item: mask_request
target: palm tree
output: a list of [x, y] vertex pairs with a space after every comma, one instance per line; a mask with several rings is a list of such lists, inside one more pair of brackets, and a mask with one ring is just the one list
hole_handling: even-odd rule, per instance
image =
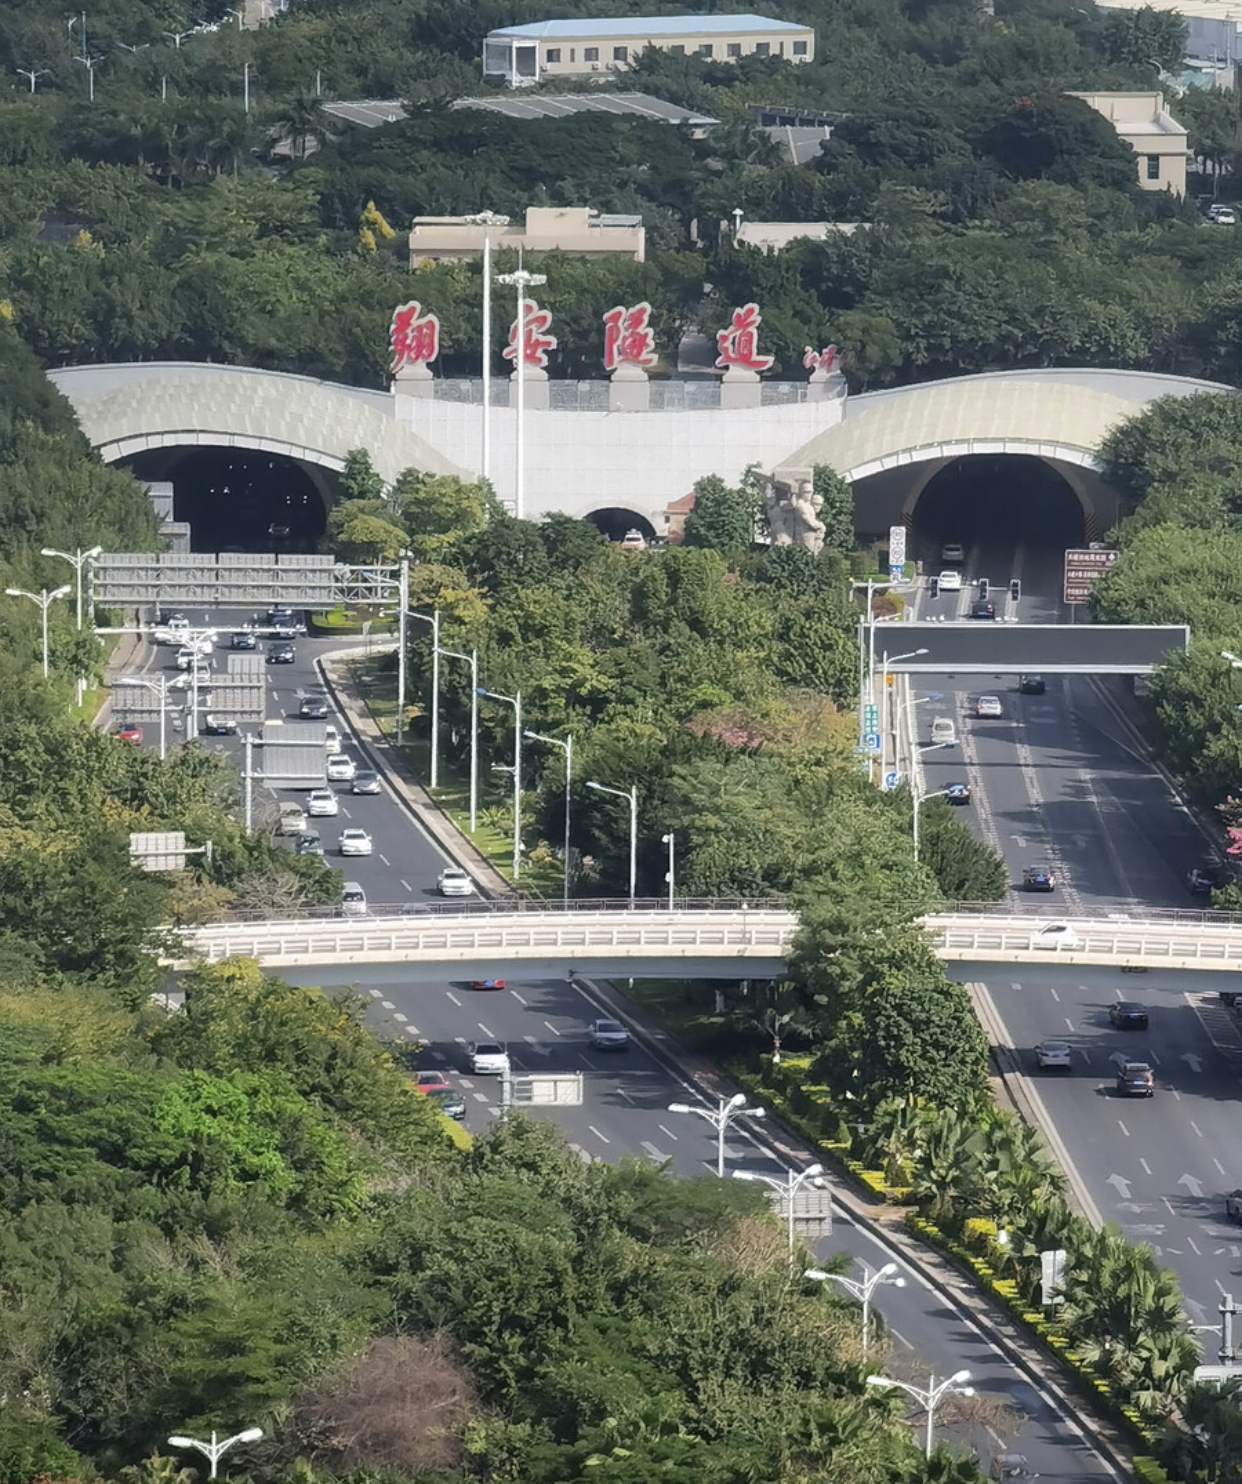
[[307, 93], [300, 92], [284, 101], [273, 117], [276, 135], [273, 141], [274, 147], [287, 140], [292, 158], [303, 161], [312, 148], [318, 149], [337, 132], [337, 125], [324, 109], [322, 99]]
[[941, 1225], [973, 1200], [979, 1189], [980, 1175], [979, 1158], [983, 1145], [983, 1134], [978, 1128], [963, 1121], [955, 1110], [938, 1110], [927, 1126], [913, 1186], [916, 1197], [926, 1205], [930, 1219]]
[[866, 1132], [862, 1158], [873, 1168], [876, 1161], [882, 1160], [886, 1181], [893, 1185], [909, 1182], [911, 1161], [924, 1137], [929, 1119], [928, 1111], [908, 1099], [889, 1098], [876, 1105]]

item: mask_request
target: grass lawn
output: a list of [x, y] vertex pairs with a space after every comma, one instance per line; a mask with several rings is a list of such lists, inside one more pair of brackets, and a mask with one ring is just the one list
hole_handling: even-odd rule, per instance
[[714, 1014], [714, 995], [711, 987], [699, 981], [681, 981], [636, 979], [632, 982], [617, 979], [617, 987], [669, 1031], [683, 1047], [691, 1051], [721, 1055], [738, 1052], [739, 1033], [728, 1016]]
[[[466, 772], [448, 764], [441, 753], [438, 788], [430, 790], [430, 741], [425, 734], [428, 719], [418, 716], [406, 730], [406, 738], [400, 750], [408, 766], [452, 821], [509, 883], [513, 882], [512, 791], [504, 774], [499, 788], [489, 776], [480, 771], [476, 832], [470, 835], [468, 763]], [[355, 674], [369, 710], [386, 737], [393, 738], [396, 718], [396, 673], [381, 668], [378, 661], [355, 664]], [[562, 870], [560, 861], [524, 860], [518, 887], [533, 897], [559, 898], [562, 893]]]

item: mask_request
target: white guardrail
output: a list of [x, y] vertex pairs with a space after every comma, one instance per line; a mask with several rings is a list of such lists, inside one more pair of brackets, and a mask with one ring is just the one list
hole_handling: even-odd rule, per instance
[[[779, 907], [746, 906], [668, 910], [648, 906], [591, 910], [578, 903], [570, 912], [528, 903], [523, 910], [479, 910], [481, 903], [462, 913], [440, 911], [428, 916], [378, 916], [228, 923], [177, 930], [185, 951], [167, 950], [162, 960], [173, 969], [234, 956], [252, 957], [269, 967], [377, 962], [463, 963], [483, 959], [559, 959], [569, 962], [605, 958], [712, 958], [739, 963], [784, 959], [797, 927], [796, 914]], [[924, 917], [939, 956], [947, 962], [1048, 962], [1205, 970], [1242, 969], [1242, 923], [946, 914]]]

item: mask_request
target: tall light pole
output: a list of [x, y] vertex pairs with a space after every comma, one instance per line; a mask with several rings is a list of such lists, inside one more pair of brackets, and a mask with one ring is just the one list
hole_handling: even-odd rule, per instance
[[51, 75], [49, 69], [27, 69], [18, 67], [14, 69], [17, 74], [28, 78], [30, 85], [30, 91], [33, 95], [36, 90], [37, 78], [44, 76]]
[[717, 1109], [677, 1102], [668, 1105], [668, 1111], [680, 1114], [690, 1114], [702, 1117], [715, 1129], [717, 1137], [717, 1174], [720, 1179], [724, 1177], [726, 1136], [729, 1126], [738, 1118], [762, 1119], [767, 1115], [764, 1108], [747, 1106], [745, 1094], [739, 1092], [728, 1099], [721, 1098]]
[[548, 282], [545, 275], [530, 273], [519, 267], [514, 273], [499, 275], [497, 281], [503, 284], [517, 286], [517, 309], [515, 355], [517, 399], [515, 474], [515, 518], [524, 519], [524, 414], [526, 295], [527, 289], [544, 285]]
[[778, 1192], [786, 1202], [788, 1249], [791, 1264], [793, 1259], [795, 1238], [795, 1198], [798, 1191], [806, 1184], [823, 1187], [823, 1165], [815, 1162], [799, 1173], [789, 1169], [783, 1179], [755, 1171], [745, 1170], [733, 1170], [733, 1179], [755, 1183], [762, 1182]]
[[882, 703], [883, 710], [880, 718], [880, 757], [879, 761], [880, 785], [883, 789], [886, 773], [885, 766], [887, 737], [891, 719], [891, 707], [889, 701], [889, 665], [928, 654], [927, 648], [921, 648], [915, 651], [893, 656], [891, 660], [886, 649], [882, 654]]
[[668, 869], [666, 875], [668, 890], [668, 905], [670, 912], [674, 909], [675, 891], [675, 835], [672, 831], [661, 836], [662, 842], [668, 846]]
[[[431, 718], [431, 750], [429, 787], [434, 791], [438, 786], [439, 687], [440, 635], [440, 611], [437, 607], [430, 615], [403, 608], [403, 619], [412, 619], [430, 623], [432, 630], [432, 654], [433, 664]], [[399, 686], [399, 711], [403, 709], [405, 688], [403, 682]], [[402, 646], [402, 656], [399, 662], [399, 671], [404, 667], [404, 633], [398, 638]], [[397, 740], [401, 744], [403, 733], [399, 714]], [[404, 631], [404, 622], [400, 627]]]
[[50, 591], [44, 587], [39, 594], [16, 588], [6, 588], [6, 594], [10, 596], [22, 596], [32, 601], [41, 608], [42, 622], [42, 668], [44, 679], [49, 676], [48, 611], [51, 603], [69, 594], [72, 589], [66, 585]]
[[468, 654], [442, 649], [437, 646], [437, 655], [469, 662], [471, 669], [470, 775], [469, 793], [470, 803], [470, 832], [474, 835], [477, 826], [478, 768], [478, 663], [477, 648]]
[[[903, 717], [907, 711], [916, 706], [943, 699], [943, 693], [933, 692], [925, 696], [919, 697], [910, 697], [899, 705], [896, 718], [893, 725], [893, 733], [896, 744], [899, 735]], [[895, 779], [900, 780], [900, 758], [897, 745], [895, 745], [894, 758], [894, 773]], [[881, 783], [882, 788], [886, 785], [883, 777]]]
[[217, 1440], [217, 1433], [213, 1430], [210, 1443], [180, 1435], [169, 1436], [168, 1441], [169, 1445], [179, 1449], [190, 1448], [195, 1449], [207, 1457], [210, 1463], [209, 1479], [217, 1478], [219, 1459], [231, 1448], [237, 1444], [257, 1441], [263, 1437], [262, 1428], [252, 1427], [222, 1440]]
[[521, 851], [521, 750], [522, 734], [521, 693], [510, 696], [479, 687], [476, 694], [514, 706], [514, 721], [513, 802], [513, 878], [516, 885], [520, 875]]
[[76, 588], [76, 626], [79, 632], [82, 628], [83, 612], [82, 606], [83, 576], [83, 567], [102, 553], [102, 546], [95, 546], [87, 550], [79, 548], [73, 553], [51, 548], [43, 548], [40, 553], [44, 556], [63, 558], [75, 567]]
[[116, 683], [119, 686], [136, 686], [151, 690], [159, 697], [160, 711], [160, 731], [159, 758], [164, 761], [166, 754], [166, 725], [168, 682], [163, 673], [155, 676], [133, 675], [120, 677]]
[[878, 1286], [904, 1287], [906, 1279], [898, 1275], [898, 1265], [894, 1262], [889, 1262], [873, 1273], [863, 1264], [863, 1280], [859, 1280], [813, 1268], [806, 1271], [804, 1276], [814, 1281], [839, 1283], [862, 1307], [862, 1322], [861, 1341], [862, 1351], [865, 1356], [869, 1348], [870, 1306], [873, 1293]]
[[927, 1410], [925, 1457], [930, 1459], [933, 1447], [934, 1412], [945, 1395], [974, 1396], [974, 1388], [966, 1384], [972, 1373], [967, 1369], [961, 1369], [937, 1385], [934, 1374], [930, 1377], [928, 1389], [924, 1390], [906, 1382], [879, 1376], [867, 1376], [867, 1384], [884, 1389], [900, 1388]]
[[633, 785], [629, 790], [623, 790], [588, 781], [584, 786], [589, 789], [613, 795], [628, 801], [630, 809], [629, 893], [629, 904], [631, 909], [635, 906], [636, 890], [637, 825], [637, 786]]
[[572, 791], [572, 771], [573, 739], [571, 734], [562, 740], [554, 737], [528, 730], [523, 734], [530, 740], [537, 740], [562, 749], [565, 755], [564, 816], [564, 835], [563, 904], [567, 907], [569, 902], [571, 873], [570, 860], [570, 822]]
[[74, 59], [87, 67], [89, 81], [89, 101], [93, 104], [95, 95], [94, 70], [98, 63], [104, 60], [104, 54], [92, 57], [83, 55]]
[[462, 218], [466, 223], [483, 225], [482, 298], [482, 394], [483, 398], [481, 471], [483, 479], [490, 479], [491, 321], [491, 228], [509, 226], [509, 217], [485, 210]]

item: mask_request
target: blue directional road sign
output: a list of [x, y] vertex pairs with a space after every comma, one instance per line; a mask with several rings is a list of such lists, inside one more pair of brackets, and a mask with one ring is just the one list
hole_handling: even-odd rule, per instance
[[881, 741], [879, 733], [873, 733], [866, 734], [865, 740], [865, 744], [867, 748], [874, 752], [878, 752], [880, 749]]
[[884, 788], [891, 790], [898, 786], [899, 774], [895, 772], [889, 772], [885, 774], [884, 783]]

